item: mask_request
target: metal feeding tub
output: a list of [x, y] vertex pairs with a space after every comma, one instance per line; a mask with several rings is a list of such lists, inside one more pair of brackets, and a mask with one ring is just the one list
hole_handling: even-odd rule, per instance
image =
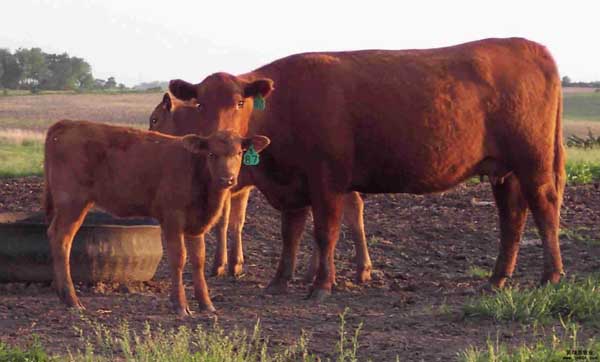
[[[74, 239], [70, 260], [71, 275], [74, 281], [91, 282], [109, 281], [114, 282], [139, 281], [149, 281], [154, 275], [163, 254], [160, 228], [155, 220], [146, 218], [128, 219], [115, 218], [108, 214], [99, 212], [89, 212]], [[0, 282], [30, 282], [49, 281], [53, 279], [52, 259], [46, 232], [48, 227], [42, 212], [37, 213], [0, 213]]]

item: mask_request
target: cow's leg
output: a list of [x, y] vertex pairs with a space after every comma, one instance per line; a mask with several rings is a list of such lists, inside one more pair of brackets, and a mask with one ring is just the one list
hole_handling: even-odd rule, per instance
[[309, 210], [309, 207], [299, 209], [282, 211], [281, 229], [283, 245], [280, 259], [276, 273], [274, 277], [267, 288], [267, 292], [276, 294], [287, 292], [288, 284], [292, 279], [295, 270], [297, 251], [304, 229]]
[[306, 273], [304, 277], [304, 281], [307, 283], [313, 283], [316, 277], [317, 272], [319, 264], [319, 249], [317, 245], [315, 244], [312, 251]]
[[558, 236], [559, 232], [559, 220], [560, 206], [562, 201], [556, 187], [553, 173], [548, 172], [524, 179], [520, 177], [522, 191], [527, 201], [537, 227], [543, 246], [544, 259], [543, 272], [541, 280], [542, 283], [558, 283], [562, 275], [564, 274]]
[[166, 245], [168, 259], [171, 275], [171, 293], [170, 298], [174, 309], [177, 314], [181, 316], [191, 315], [191, 313], [185, 294], [182, 275], [186, 257], [186, 249], [184, 243], [184, 236], [180, 227], [163, 224], [162, 227], [163, 229], [164, 245]]
[[48, 230], [48, 235], [52, 257], [53, 264], [55, 288], [59, 297], [67, 306], [80, 309], [84, 309], [84, 307], [77, 297], [76, 294], [70, 272], [70, 255], [73, 239], [76, 233], [79, 229], [91, 205], [84, 202], [72, 202], [66, 205], [55, 205], [55, 212]]
[[251, 188], [249, 187], [236, 193], [231, 199], [231, 213], [230, 220], [233, 237], [233, 245], [231, 245], [229, 258], [230, 262], [229, 267], [229, 274], [235, 276], [241, 275], [243, 271], [243, 262], [244, 264], [243, 250], [242, 233], [245, 221], [247, 205], [251, 190]]
[[199, 304], [201, 310], [206, 310], [210, 312], [214, 312], [216, 311], [210, 299], [208, 287], [205, 278], [205, 242], [204, 235], [197, 236], [186, 236], [186, 241], [189, 252], [189, 256], [192, 267], [192, 276], [194, 288], [194, 294]]
[[217, 245], [215, 253], [214, 261], [211, 273], [212, 276], [224, 276], [228, 264], [227, 245], [227, 237], [231, 206], [231, 197], [227, 197], [224, 202], [221, 215], [215, 228], [217, 239]]
[[357, 192], [351, 192], [344, 197], [344, 223], [350, 227], [355, 245], [356, 253], [355, 257], [356, 267], [356, 282], [360, 284], [371, 280], [371, 275], [372, 265], [367, 246], [367, 242], [364, 227], [364, 221], [363, 217], [364, 209], [364, 203], [359, 193]]
[[493, 192], [498, 210], [500, 234], [500, 250], [493, 273], [490, 279], [490, 283], [493, 287], [502, 288], [506, 281], [506, 279], [511, 277], [515, 267], [519, 248], [519, 244], [525, 224], [527, 213], [527, 203], [522, 194], [519, 182], [514, 174], [506, 178], [503, 183], [492, 185]]
[[319, 177], [315, 184], [311, 184], [311, 198], [313, 214], [315, 239], [319, 250], [319, 268], [312, 288], [310, 297], [314, 299], [321, 300], [330, 294], [333, 285], [335, 281], [335, 274], [334, 255], [335, 247], [339, 234], [343, 205], [343, 193], [332, 191], [327, 183], [330, 175], [327, 172], [323, 177]]

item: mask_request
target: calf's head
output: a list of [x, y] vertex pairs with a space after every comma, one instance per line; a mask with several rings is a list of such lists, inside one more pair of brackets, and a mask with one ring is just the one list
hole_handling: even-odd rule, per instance
[[200, 115], [194, 101], [182, 101], [172, 96], [168, 93], [165, 93], [161, 101], [154, 109], [149, 118], [149, 130], [177, 136], [182, 136], [193, 133], [198, 134], [207, 135], [213, 132], [206, 132], [200, 127], [199, 118]]
[[195, 85], [179, 79], [170, 81], [169, 90], [172, 95], [180, 100], [189, 102], [195, 105], [197, 113], [191, 123], [195, 128], [192, 133], [210, 134], [218, 130], [232, 130], [245, 135], [248, 131], [248, 123], [256, 102], [263, 102], [273, 91], [273, 81], [269, 79], [260, 79], [248, 80], [225, 73], [214, 73]]
[[256, 152], [260, 152], [266, 148], [270, 142], [269, 138], [258, 135], [246, 138], [241, 137], [235, 133], [230, 131], [219, 131], [208, 137], [196, 135], [187, 135], [183, 137], [183, 143], [185, 148], [192, 153], [206, 156], [206, 164], [210, 177], [210, 182], [219, 188], [229, 188], [236, 184], [242, 163], [243, 153], [252, 146]]

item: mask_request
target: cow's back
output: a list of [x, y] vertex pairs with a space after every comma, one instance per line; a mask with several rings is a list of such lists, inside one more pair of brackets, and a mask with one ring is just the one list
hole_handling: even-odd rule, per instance
[[268, 110], [262, 115], [257, 115], [253, 131], [271, 136], [273, 143], [267, 153], [277, 155], [279, 167], [302, 168], [308, 173], [318, 162], [330, 162], [340, 176], [340, 187], [367, 192], [429, 192], [447, 189], [470, 175], [479, 162], [487, 157], [501, 158], [505, 163], [512, 163], [523, 149], [507, 147], [510, 143], [530, 140], [533, 133], [543, 142], [552, 142], [554, 135], [554, 120], [560, 97], [560, 83], [555, 63], [544, 47], [523, 39], [488, 39], [447, 48], [397, 51], [379, 50], [298, 54], [276, 61], [252, 73], [274, 79], [277, 89], [269, 100]]

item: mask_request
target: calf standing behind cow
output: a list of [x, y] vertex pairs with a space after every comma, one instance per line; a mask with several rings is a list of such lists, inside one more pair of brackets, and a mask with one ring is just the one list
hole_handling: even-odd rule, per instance
[[[252, 186], [248, 186], [232, 189], [231, 198], [226, 200], [223, 210], [223, 214], [216, 225], [217, 245], [212, 271], [213, 275], [219, 276], [223, 275], [228, 264], [230, 275], [239, 275], [242, 271], [244, 259], [243, 252], [242, 231], [245, 221], [246, 209]], [[219, 119], [213, 119], [214, 122], [204, 122], [198, 109], [187, 102], [183, 102], [165, 93], [161, 102], [155, 108], [149, 117], [149, 130], [179, 136], [190, 134], [209, 134], [226, 126], [218, 123]], [[356, 283], [363, 283], [371, 279], [372, 265], [368, 251], [363, 218], [364, 203], [359, 193], [352, 192], [344, 196], [344, 223], [350, 227], [355, 246], [356, 278]], [[312, 282], [315, 278], [319, 260], [318, 248], [314, 248], [305, 278], [307, 282]], [[227, 254], [227, 233], [229, 224], [232, 224], [234, 243]], [[291, 234], [282, 229], [283, 238], [301, 239], [302, 230]], [[285, 291], [285, 285], [273, 285], [268, 289], [274, 292], [280, 292]], [[238, 102], [238, 107], [244, 106], [244, 102]], [[291, 267], [292, 274], [296, 267]], [[295, 259], [295, 255], [288, 256]], [[299, 243], [296, 239], [293, 243]]]
[[[243, 170], [271, 204], [282, 212], [282, 229], [291, 234], [301, 231], [310, 207], [313, 213], [315, 238], [319, 248], [319, 268], [312, 289], [312, 297], [320, 299], [329, 294], [335, 279], [334, 252], [339, 233], [344, 197], [348, 192], [422, 194], [447, 190], [474, 175], [489, 175], [494, 182], [492, 187], [499, 214], [500, 251], [489, 283], [500, 288], [513, 273], [528, 208], [532, 214], [542, 240], [544, 256], [542, 282], [558, 282], [563, 272], [558, 236], [559, 218], [565, 183], [564, 152], [562, 141], [562, 92], [557, 66], [546, 48], [525, 38], [481, 40], [444, 48], [416, 50], [374, 50], [296, 54], [275, 61], [248, 73], [237, 76], [225, 73], [214, 73], [196, 85], [180, 80], [171, 81], [169, 90], [177, 99], [195, 101], [199, 107], [201, 122], [227, 124], [241, 134], [266, 134], [274, 141], [261, 157], [260, 165]], [[280, 267], [271, 284], [287, 284], [298, 244], [291, 238], [284, 238]], [[263, 108], [268, 95], [266, 110], [252, 113], [253, 107]]]
[[205, 251], [204, 235], [217, 220], [232, 187], [236, 184], [242, 161], [243, 152], [251, 146], [259, 153], [271, 142], [266, 136], [242, 138], [229, 131], [219, 131], [207, 138], [196, 135], [176, 137], [150, 132], [83, 121], [61, 121], [51, 126], [46, 134], [44, 167], [45, 180], [44, 205], [49, 222], [48, 234], [53, 260], [55, 286], [61, 300], [70, 307], [84, 308], [76, 295], [70, 273], [69, 260], [72, 241], [89, 209], [96, 205], [119, 217], [147, 216], [157, 219], [161, 225], [171, 272], [171, 302], [179, 315], [189, 315], [190, 311], [184, 291], [182, 273], [188, 248], [190, 255], [195, 296], [202, 308], [214, 312], [204, 275]]

